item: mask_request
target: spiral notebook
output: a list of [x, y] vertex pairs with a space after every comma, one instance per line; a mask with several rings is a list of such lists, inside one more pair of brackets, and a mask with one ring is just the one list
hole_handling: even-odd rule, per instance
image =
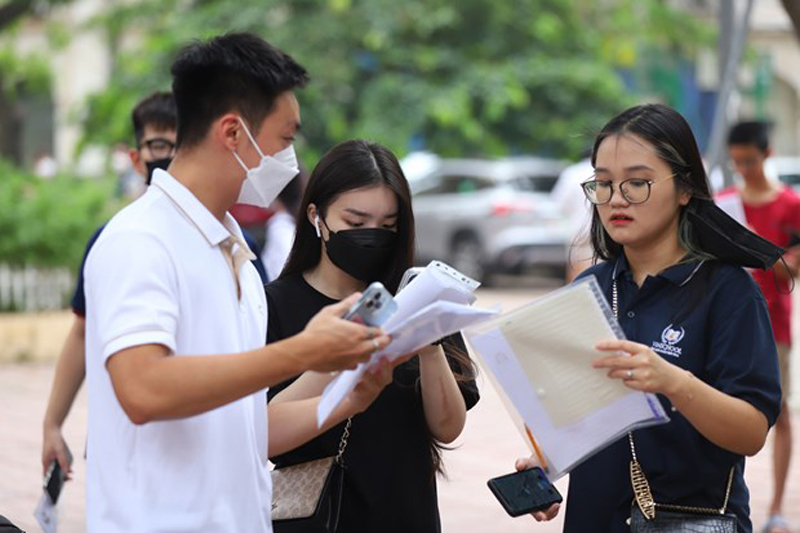
[[470, 328], [464, 332], [470, 344], [493, 375], [493, 380], [516, 411], [512, 416], [523, 418], [548, 466], [548, 476], [552, 479], [559, 478], [590, 456], [634, 429], [668, 422], [669, 418], [655, 395], [631, 390], [619, 380], [608, 379], [606, 370], [593, 368], [591, 362], [601, 356], [594, 346], [599, 340], [625, 337], [601, 291], [596, 279], [592, 276], [560, 289], [518, 309]]

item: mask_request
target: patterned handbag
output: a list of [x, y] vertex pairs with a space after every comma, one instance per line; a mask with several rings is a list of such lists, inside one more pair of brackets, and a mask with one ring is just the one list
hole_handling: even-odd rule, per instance
[[[638, 460], [632, 434], [628, 433], [632, 459], [630, 463], [630, 477], [634, 495], [629, 522], [631, 533], [737, 533], [738, 518], [734, 515], [726, 513], [734, 474], [734, 466], [730, 471], [722, 507], [718, 509], [655, 503], [649, 484]], [[618, 318], [618, 295], [616, 279], [612, 284], [612, 307], [614, 316]]]
[[272, 524], [274, 533], [334, 533], [338, 525], [342, 493], [344, 473], [343, 455], [349, 438], [352, 419], [348, 419], [341, 438], [337, 455], [323, 458], [277, 469], [272, 471]]

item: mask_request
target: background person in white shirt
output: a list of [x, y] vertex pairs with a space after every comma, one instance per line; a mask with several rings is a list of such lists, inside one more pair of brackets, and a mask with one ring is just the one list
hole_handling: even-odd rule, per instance
[[296, 229], [296, 214], [308, 175], [302, 172], [286, 186], [271, 206], [273, 213], [267, 221], [265, 229], [265, 240], [261, 258], [267, 273], [267, 277], [270, 282], [275, 280], [279, 277], [293, 245]]
[[301, 121], [293, 90], [307, 83], [307, 72], [289, 56], [251, 34], [230, 34], [186, 47], [172, 66], [174, 96], [178, 112], [177, 152], [168, 172], [157, 170], [146, 194], [112, 218], [87, 258], [86, 268], [87, 325], [86, 346], [89, 411], [87, 478], [87, 529], [91, 532], [270, 532], [271, 487], [267, 462], [266, 387], [308, 370], [327, 371], [349, 368], [388, 344], [389, 338], [378, 331], [339, 318], [358, 296], [321, 310], [299, 335], [265, 346], [267, 311], [264, 293], [239, 227], [227, 211], [238, 200], [265, 206], [298, 171], [291, 146]]

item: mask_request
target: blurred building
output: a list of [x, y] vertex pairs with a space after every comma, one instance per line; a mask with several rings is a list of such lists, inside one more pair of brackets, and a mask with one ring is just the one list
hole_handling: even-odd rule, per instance
[[[800, 155], [800, 45], [790, 19], [780, 0], [754, 0], [749, 25], [745, 50], [738, 70], [737, 89], [732, 96], [729, 123], [741, 119], [755, 119], [771, 121], [774, 125], [773, 142], [776, 155]], [[672, 0], [673, 5], [679, 6], [694, 16], [708, 21], [719, 28], [719, 13], [723, 3], [734, 7], [736, 22], [740, 20], [747, 0]], [[714, 95], [720, 81], [720, 64], [718, 50], [710, 49], [699, 53], [694, 74], [699, 92]]]
[[83, 106], [88, 95], [107, 87], [112, 65], [113, 55], [101, 28], [90, 23], [103, 9], [104, 0], [77, 0], [29, 15], [15, 28], [0, 33], [0, 48], [9, 47], [19, 59], [41, 61], [49, 70], [46, 87], [24, 81], [13, 86], [10, 94], [0, 93], [0, 155], [31, 170], [41, 153], [52, 154], [60, 168], [73, 168], [85, 174], [94, 174], [102, 171], [106, 158], [106, 147], [85, 150], [78, 159], [76, 150], [81, 134], [81, 121]]

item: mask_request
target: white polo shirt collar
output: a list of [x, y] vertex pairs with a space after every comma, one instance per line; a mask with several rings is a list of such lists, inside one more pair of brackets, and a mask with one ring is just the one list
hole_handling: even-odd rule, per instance
[[243, 242], [243, 236], [235, 220], [230, 213], [226, 212], [224, 224], [220, 222], [196, 196], [185, 186], [163, 169], [155, 169], [151, 184], [159, 188], [194, 225], [212, 246], [216, 246], [233, 234]]

